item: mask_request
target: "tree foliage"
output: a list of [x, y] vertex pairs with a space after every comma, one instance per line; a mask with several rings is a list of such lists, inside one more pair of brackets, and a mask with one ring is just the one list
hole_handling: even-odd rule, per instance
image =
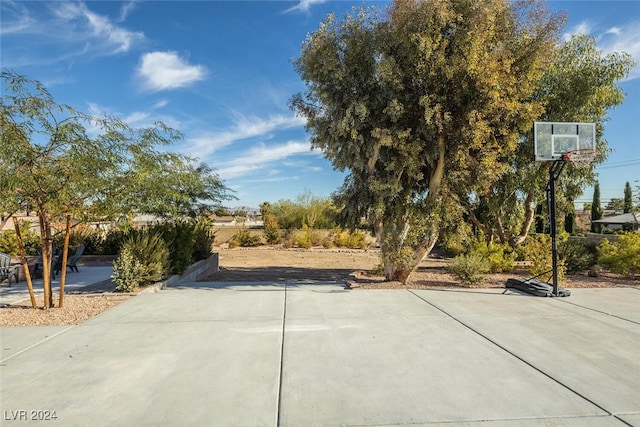
[[633, 211], [633, 194], [631, 186], [628, 180], [625, 184], [624, 192], [624, 196], [623, 209], [624, 213], [629, 213]]
[[[596, 138], [597, 156], [590, 168], [578, 168], [569, 162], [565, 167], [558, 185], [558, 216], [573, 213], [573, 201], [581, 195], [583, 187], [594, 183], [594, 167], [606, 159], [608, 152], [607, 141], [602, 138], [608, 111], [623, 101], [623, 93], [616, 83], [626, 76], [635, 63], [628, 54], [620, 53], [605, 54], [596, 48], [596, 41], [592, 36], [578, 35], [548, 51], [553, 60], [549, 68], [536, 83], [532, 99], [543, 107], [544, 111], [536, 117], [535, 121], [570, 122], [592, 122], [596, 124]], [[485, 193], [480, 189], [470, 192], [466, 189], [470, 215], [475, 224], [488, 236], [496, 235], [503, 242], [508, 242], [514, 246], [521, 243], [526, 237], [535, 218], [533, 206], [545, 204], [545, 188], [549, 179], [549, 163], [534, 162], [532, 122], [524, 133], [512, 155], [500, 160], [509, 168]]]
[[81, 221], [98, 218], [106, 219], [143, 213], [165, 216], [194, 214], [205, 208], [219, 205], [220, 201], [229, 197], [229, 192], [212, 169], [184, 155], [164, 151], [161, 149], [181, 139], [180, 133], [160, 123], [148, 128], [134, 129], [116, 117], [94, 117], [81, 112], [70, 106], [58, 103], [41, 83], [3, 69], [1, 73], [3, 88], [1, 103], [0, 125], [2, 141], [0, 145], [0, 210], [5, 221], [18, 211], [36, 211], [39, 218], [45, 282], [45, 307], [52, 306], [49, 267], [52, 254], [52, 222], [70, 215]]
[[591, 206], [591, 232], [596, 232], [597, 230], [594, 221], [602, 219], [603, 211], [601, 204], [599, 183], [596, 181], [594, 188], [593, 198]]
[[291, 106], [306, 118], [313, 148], [320, 148], [335, 167], [349, 172], [336, 200], [353, 225], [365, 216], [372, 223], [382, 251], [386, 278], [405, 282], [413, 269], [434, 246], [441, 226], [462, 217], [460, 198], [468, 195], [457, 190], [473, 188], [478, 193], [487, 194], [496, 178], [504, 173], [521, 135], [542, 112], [542, 105], [532, 97], [537, 83], [546, 68], [562, 22], [562, 17], [549, 14], [539, 2], [450, 0], [394, 1], [385, 15], [376, 9], [358, 9], [338, 21], [332, 14], [305, 41], [294, 66], [307, 85], [307, 93], [294, 96]]

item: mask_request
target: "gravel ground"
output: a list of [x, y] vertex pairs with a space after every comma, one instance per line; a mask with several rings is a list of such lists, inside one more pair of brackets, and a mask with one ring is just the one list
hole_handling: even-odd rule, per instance
[[[386, 282], [383, 277], [370, 275], [380, 263], [379, 250], [319, 249], [304, 250], [273, 247], [219, 249], [220, 271], [207, 277], [202, 281], [270, 281], [321, 280], [344, 281], [354, 289], [380, 289], [471, 288], [461, 284], [445, 270], [449, 260], [438, 258], [427, 258], [410, 277], [407, 285], [397, 282]], [[74, 325], [78, 324], [131, 298], [136, 294], [113, 294], [114, 284], [108, 280], [84, 288], [65, 296], [64, 307], [45, 310], [32, 308], [29, 299], [0, 309], [0, 326]], [[640, 286], [640, 281], [605, 273], [595, 278], [585, 274], [569, 276], [561, 285], [566, 288], [619, 287]], [[476, 288], [503, 288], [508, 278], [529, 276], [523, 270], [513, 273], [491, 275], [483, 282], [472, 287]], [[40, 299], [38, 306], [43, 306]]]
[[[83, 295], [65, 295], [62, 308], [56, 307], [45, 310], [41, 308], [43, 304], [43, 297], [36, 298], [38, 309], [33, 309], [29, 299], [4, 307], [0, 308], [0, 326], [4, 327], [13, 326], [54, 326], [79, 324], [131, 298], [132, 294], [85, 294]], [[58, 295], [53, 295], [57, 306]]]

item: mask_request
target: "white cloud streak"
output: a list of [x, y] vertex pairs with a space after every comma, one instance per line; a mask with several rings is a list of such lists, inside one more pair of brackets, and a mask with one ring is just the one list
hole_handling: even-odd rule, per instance
[[100, 42], [108, 54], [112, 54], [129, 51], [135, 43], [144, 40], [144, 33], [130, 31], [113, 24], [108, 17], [99, 15], [89, 10], [84, 3], [68, 3], [57, 3], [52, 8], [53, 13], [65, 24], [78, 31], [73, 31], [74, 35], [79, 36], [85, 31], [87, 36], [94, 41]]
[[306, 120], [302, 117], [278, 115], [264, 119], [253, 116], [252, 117], [238, 116], [230, 128], [219, 132], [208, 132], [199, 136], [187, 139], [188, 152], [198, 153], [200, 158], [205, 158], [221, 148], [225, 147], [239, 141], [260, 137], [263, 139], [270, 139], [272, 131], [283, 130], [304, 126]]
[[307, 14], [308, 14], [311, 6], [317, 4], [321, 4], [325, 2], [327, 0], [299, 0], [298, 4], [284, 11], [284, 13], [297, 12], [301, 12]]
[[187, 62], [178, 56], [176, 52], [169, 51], [167, 52], [152, 52], [144, 54], [141, 58], [137, 71], [138, 76], [143, 79], [143, 85], [145, 89], [156, 92], [158, 91], [175, 89], [187, 87], [198, 81], [203, 80], [206, 76], [207, 72], [206, 67], [199, 65], [192, 65]]
[[[128, 52], [145, 43], [144, 33], [127, 29], [109, 17], [93, 12], [84, 2], [25, 2], [1, 1], [0, 5], [2, 16], [2, 24], [0, 31], [3, 37], [3, 61], [6, 66], [48, 65], [63, 61], [68, 61], [82, 56], [95, 57], [103, 57]], [[13, 37], [21, 37], [14, 41]]]
[[280, 145], [269, 145], [261, 144], [253, 147], [232, 160], [220, 165], [218, 172], [222, 179], [234, 179], [263, 170], [273, 168], [273, 163], [295, 155], [300, 155], [317, 154], [312, 152], [308, 141], [290, 141]]

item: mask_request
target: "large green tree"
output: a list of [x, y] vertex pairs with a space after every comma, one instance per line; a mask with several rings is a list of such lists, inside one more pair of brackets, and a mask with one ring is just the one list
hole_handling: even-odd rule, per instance
[[549, 14], [540, 2], [512, 2], [505, 0], [401, 0], [393, 3], [385, 13], [372, 9], [359, 9], [339, 20], [331, 15], [303, 43], [301, 55], [295, 62], [296, 69], [307, 85], [307, 93], [295, 95], [291, 105], [306, 118], [313, 148], [320, 148], [336, 168], [349, 172], [336, 199], [354, 223], [365, 217], [371, 222], [380, 245], [386, 278], [405, 282], [413, 269], [432, 249], [443, 224], [460, 216], [457, 188], [467, 188], [473, 181], [479, 190], [486, 188], [505, 171], [501, 158], [509, 156], [516, 146], [519, 136], [542, 111], [537, 103], [531, 101], [536, 82], [546, 67], [563, 19]]
[[[623, 102], [624, 95], [617, 83], [627, 76], [634, 64], [632, 57], [625, 53], [605, 54], [596, 48], [596, 40], [591, 36], [577, 35], [548, 51], [553, 62], [536, 84], [533, 100], [544, 106], [544, 112], [536, 117], [536, 121], [571, 122], [592, 122], [596, 124], [596, 136], [597, 154], [594, 162], [588, 168], [578, 168], [570, 163], [563, 170], [558, 187], [558, 214], [573, 212], [571, 200], [579, 198], [585, 186], [594, 183], [594, 166], [605, 160], [608, 153], [607, 141], [603, 139], [604, 126], [607, 120], [607, 111]], [[545, 188], [549, 179], [549, 163], [534, 162], [534, 146], [532, 130], [524, 133], [512, 155], [501, 159], [507, 166], [506, 172], [484, 192], [479, 188], [467, 195], [470, 218], [490, 238], [496, 235], [503, 242], [516, 245], [524, 241], [535, 218], [534, 211], [535, 204], [545, 204]]]
[[[160, 123], [151, 128], [135, 129], [115, 117], [91, 117], [65, 104], [58, 104], [42, 84], [4, 69], [1, 73], [3, 87], [0, 108], [0, 210], [5, 221], [18, 211], [35, 211], [39, 217], [42, 249], [45, 299], [45, 308], [53, 305], [49, 267], [52, 259], [52, 222], [71, 216], [79, 220], [116, 218], [117, 216], [144, 213], [160, 215], [189, 215], [207, 207], [216, 206], [230, 194], [213, 170], [191, 158], [178, 154], [162, 151], [162, 147], [173, 143], [181, 138], [180, 134]], [[91, 133], [86, 129], [98, 129]]]

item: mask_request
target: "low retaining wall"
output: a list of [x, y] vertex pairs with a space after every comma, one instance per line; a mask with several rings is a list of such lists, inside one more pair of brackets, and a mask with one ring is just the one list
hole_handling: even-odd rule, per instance
[[219, 270], [219, 253], [213, 253], [209, 258], [197, 262], [192, 265], [181, 275], [173, 275], [163, 282], [159, 282], [147, 289], [148, 292], [156, 292], [171, 286], [176, 286], [182, 283], [197, 281], [199, 279]]

